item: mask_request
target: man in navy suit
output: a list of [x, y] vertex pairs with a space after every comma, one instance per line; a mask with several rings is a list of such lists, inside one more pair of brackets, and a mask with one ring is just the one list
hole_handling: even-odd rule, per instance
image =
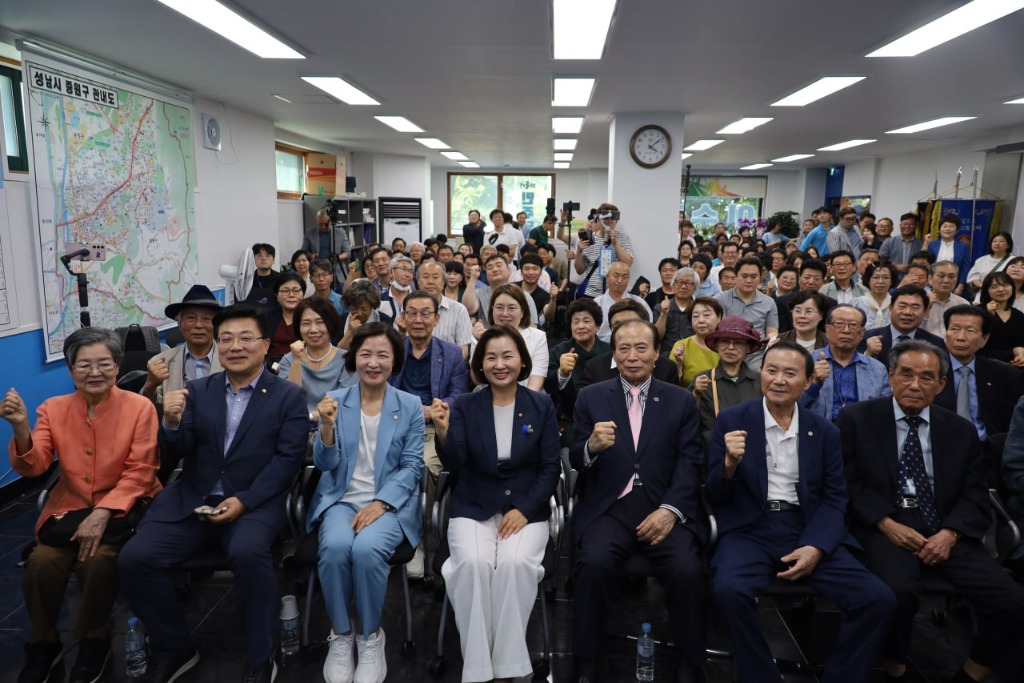
[[845, 529], [846, 490], [837, 428], [826, 418], [796, 404], [811, 383], [814, 364], [809, 352], [794, 342], [780, 342], [766, 350], [761, 369], [763, 398], [746, 402], [720, 413], [713, 437], [707, 475], [707, 494], [718, 524], [719, 538], [711, 563], [714, 570], [713, 594], [720, 612], [728, 622], [735, 645], [738, 681], [764, 683], [783, 680], [757, 622], [756, 598], [767, 589], [773, 576], [786, 581], [804, 580], [838, 606], [844, 615], [838, 641], [823, 675], [824, 681], [868, 682], [883, 632], [876, 625], [889, 619], [896, 605], [891, 591], [854, 558], [849, 549], [858, 547]]
[[903, 285], [892, 295], [891, 306], [891, 326], [871, 329], [864, 333], [864, 338], [857, 350], [887, 365], [889, 353], [895, 343], [915, 339], [925, 341], [945, 349], [943, 339], [925, 330], [922, 326], [926, 318], [930, 300], [928, 293], [922, 288], [914, 285]]
[[272, 681], [275, 673], [272, 654], [277, 605], [277, 582], [270, 548], [286, 524], [285, 495], [303, 461], [308, 433], [308, 420], [302, 388], [263, 370], [271, 333], [265, 316], [250, 308], [235, 305], [218, 313], [213, 322], [218, 355], [224, 371], [188, 383], [185, 389], [165, 393], [160, 441], [162, 454], [183, 462], [180, 478], [157, 496], [133, 539], [123, 547], [119, 559], [120, 582], [133, 612], [144, 621], [151, 651], [150, 678], [154, 683], [166, 683], [192, 668], [199, 658], [176, 598], [169, 570], [205, 548], [218, 545], [225, 551], [235, 578], [235, 592], [246, 635], [247, 651], [243, 682]]
[[657, 578], [663, 582], [677, 655], [676, 681], [694, 681], [704, 657], [704, 582], [697, 551], [706, 538], [698, 517], [702, 457], [697, 409], [690, 392], [651, 377], [659, 352], [657, 330], [648, 321], [632, 320], [614, 326], [611, 339], [618, 377], [581, 389], [575, 405], [575, 439], [569, 453], [572, 466], [582, 474], [572, 528], [573, 541], [576, 545], [573, 645], [580, 683], [597, 680], [597, 658], [603, 648], [605, 621], [616, 585], [616, 567], [636, 552], [644, 555], [654, 566]]

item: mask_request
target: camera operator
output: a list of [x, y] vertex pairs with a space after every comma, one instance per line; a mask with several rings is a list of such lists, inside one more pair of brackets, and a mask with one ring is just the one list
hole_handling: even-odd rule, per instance
[[588, 231], [579, 237], [578, 244], [575, 250], [573, 263], [576, 273], [588, 278], [586, 296], [594, 298], [602, 294], [606, 287], [599, 263], [603, 249], [611, 250], [611, 262], [619, 261], [631, 266], [633, 262], [633, 252], [630, 238], [625, 232], [618, 229], [619, 217], [619, 208], [609, 203], [603, 203], [597, 209], [595, 219], [588, 223]]

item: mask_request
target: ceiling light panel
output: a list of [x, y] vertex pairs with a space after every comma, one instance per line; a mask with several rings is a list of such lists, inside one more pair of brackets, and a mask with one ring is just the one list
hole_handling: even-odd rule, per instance
[[572, 161], [574, 154], [570, 152], [554, 152], [554, 161], [567, 162]]
[[552, 0], [553, 58], [557, 60], [596, 60], [601, 59], [616, 6], [616, 0]]
[[693, 154], [691, 153], [682, 153], [680, 157], [682, 159], [680, 160], [685, 160], [693, 156]]
[[298, 52], [247, 19], [215, 0], [157, 0], [162, 4], [180, 13], [199, 24], [258, 56], [267, 59], [302, 59], [306, 57]]
[[818, 151], [839, 151], [854, 147], [876, 142], [878, 140], [872, 139], [856, 139], [843, 142], [820, 148], [818, 148]]
[[585, 107], [589, 105], [596, 79], [591, 77], [555, 77], [553, 81], [553, 91], [552, 106], [559, 107]]
[[399, 132], [412, 133], [422, 133], [423, 129], [410, 121], [406, 118], [401, 116], [375, 116], [374, 118], [384, 124]]
[[437, 138], [422, 137], [415, 138], [415, 141], [431, 149], [440, 150], [445, 150], [450, 148], [450, 146]]
[[770, 106], [805, 106], [864, 80], [866, 76], [831, 76], [825, 77], [775, 102]]
[[746, 117], [730, 124], [716, 133], [720, 135], [738, 134], [742, 134], [750, 131], [773, 120], [771, 117]]
[[757, 163], [742, 167], [741, 166], [740, 170], [757, 170], [773, 166], [773, 163]]
[[555, 162], [552, 166], [556, 169], [562, 170], [570, 168], [570, 163], [566, 162]]
[[683, 149], [687, 151], [704, 151], [721, 144], [725, 140], [717, 139], [702, 139], [696, 141]]
[[578, 145], [578, 140], [574, 138], [557, 138], [553, 140], [554, 150], [569, 151], [574, 151]]
[[973, 0], [866, 55], [868, 57], [913, 57], [942, 44], [1024, 8], [1024, 0]]
[[777, 163], [787, 163], [815, 156], [814, 154], [794, 154], [788, 156], [772, 159], [772, 162]]
[[898, 129], [887, 131], [887, 134], [910, 134], [971, 120], [978, 117], [969, 116], [967, 117], [943, 117]]
[[1024, 97], [1023, 97], [1016, 99], [1005, 102], [1005, 104], [1024, 104]]
[[441, 155], [451, 160], [460, 161], [469, 161], [468, 157], [464, 154], [460, 152], [456, 151], [442, 151]]
[[480, 166], [477, 162], [471, 161], [459, 161], [459, 165], [466, 168], [480, 168]]
[[567, 134], [574, 135], [580, 133], [585, 118], [581, 116], [579, 117], [552, 117], [552, 131], [556, 134]]
[[301, 76], [302, 80], [322, 90], [332, 96], [350, 105], [379, 105], [379, 102], [346, 81], [338, 77], [312, 76]]

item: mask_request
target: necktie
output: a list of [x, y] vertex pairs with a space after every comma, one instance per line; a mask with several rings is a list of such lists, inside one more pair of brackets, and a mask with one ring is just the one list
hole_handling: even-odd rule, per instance
[[910, 340], [910, 336], [905, 334], [902, 334], [897, 337], [897, 342], [901, 342]]
[[956, 394], [956, 410], [957, 414], [973, 422], [970, 406], [970, 397], [969, 380], [971, 369], [966, 366], [961, 366], [957, 371], [960, 376]]
[[[634, 446], [635, 450], [638, 445], [639, 436], [642, 424], [642, 407], [640, 401], [640, 387], [631, 387], [629, 391], [631, 401], [628, 411], [628, 413]], [[635, 474], [631, 474], [630, 478], [617, 498], [622, 498], [632, 491], [634, 483]]]
[[922, 516], [930, 533], [937, 531], [939, 527], [938, 514], [935, 507], [932, 488], [928, 480], [924, 464], [923, 453], [918, 431], [919, 426], [924, 422], [920, 416], [906, 416], [904, 419], [909, 427], [909, 431], [902, 450], [899, 466], [899, 473], [901, 489], [906, 494], [908, 488], [908, 482], [912, 482]]

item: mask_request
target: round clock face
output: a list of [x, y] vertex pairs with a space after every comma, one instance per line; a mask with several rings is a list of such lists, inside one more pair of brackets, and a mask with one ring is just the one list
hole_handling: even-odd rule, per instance
[[667, 160], [671, 149], [671, 139], [668, 133], [664, 128], [654, 125], [648, 125], [642, 127], [635, 132], [631, 139], [630, 146], [630, 152], [633, 159], [638, 165], [647, 168], [653, 168], [661, 165]]

